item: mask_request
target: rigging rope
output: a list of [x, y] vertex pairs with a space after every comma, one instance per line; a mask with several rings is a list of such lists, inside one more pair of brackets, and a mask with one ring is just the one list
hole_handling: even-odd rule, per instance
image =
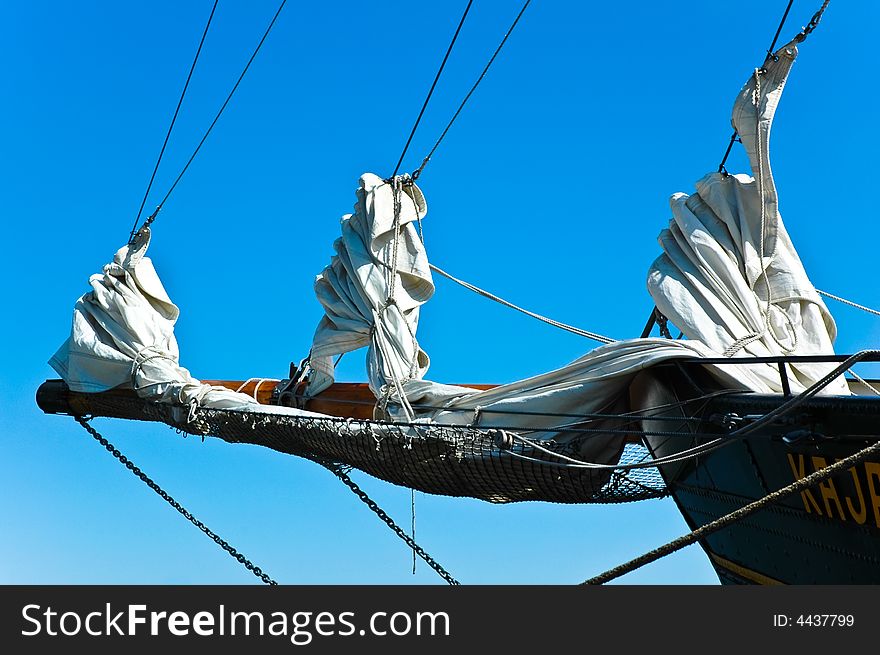
[[133, 243], [137, 230], [137, 226], [140, 219], [166, 148], [193, 74], [216, 9], [218, 4], [219, 0], [215, 0], [202, 35], [190, 69], [166, 134], [140, 206], [132, 227], [129, 240], [129, 244]]
[[434, 264], [430, 264], [431, 270], [469, 290], [491, 300], [553, 326], [580, 336], [587, 338], [606, 344], [614, 342], [615, 339], [566, 324], [536, 313], [514, 304], [478, 287], [456, 277], [441, 269]]
[[802, 491], [862, 462], [876, 453], [880, 452], [880, 440], [854, 454], [817, 471], [728, 514], [708, 523], [693, 531], [643, 555], [581, 583], [585, 585], [596, 585], [603, 584], [694, 543], [721, 529], [793, 494]]
[[[690, 400], [644, 408], [638, 412], [627, 412], [619, 414], [595, 413], [570, 413], [517, 410], [512, 408], [496, 409], [480, 407], [480, 414], [503, 414], [508, 415], [570, 418], [579, 419], [578, 425], [592, 421], [627, 418], [624, 424], [632, 423], [638, 420], [645, 419], [660, 421], [686, 422], [691, 421], [698, 422], [703, 419], [681, 416], [660, 416], [638, 413], [682, 406], [705, 398], [723, 394], [736, 393], [736, 390], [724, 390], [715, 392]], [[437, 405], [417, 404], [411, 405], [412, 409], [453, 413], [474, 413], [472, 408], [459, 408]], [[335, 397], [324, 391], [321, 395], [321, 400], [327, 402], [342, 402], [353, 405], [375, 407], [375, 401]], [[298, 393], [291, 396], [295, 399], [304, 402], [313, 398], [307, 394]], [[278, 384], [278, 380], [270, 379], [269, 380]], [[396, 424], [410, 425], [406, 423], [396, 422]], [[541, 431], [550, 430], [542, 427]], [[422, 425], [416, 422], [412, 425]]]
[[[622, 470], [652, 467], [684, 460], [708, 453], [726, 446], [753, 433], [785, 415], [789, 414], [796, 408], [815, 395], [838, 377], [851, 370], [854, 364], [880, 354], [879, 350], [864, 350], [850, 356], [842, 363], [808, 388], [751, 423], [739, 428], [724, 436], [689, 433], [681, 433], [692, 438], [708, 438], [712, 440], [685, 450], [633, 464], [599, 464], [581, 461], [547, 449], [534, 442], [514, 433], [509, 435], [513, 440], [525, 443], [531, 447], [562, 459], [564, 463], [541, 460], [532, 460], [552, 466], [572, 468], [585, 468], [601, 470]], [[672, 433], [664, 434], [654, 431], [637, 431], [643, 435], [676, 436]], [[587, 430], [571, 428], [573, 432], [597, 432], [600, 430]], [[526, 459], [532, 458], [509, 451], [511, 455]], [[615, 433], [614, 429], [601, 430], [610, 433]], [[516, 428], [495, 428], [502, 431]], [[553, 430], [566, 430], [564, 426]]]
[[421, 109], [409, 135], [391, 178], [394, 179], [397, 175], [405, 155], [418, 127], [440, 77], [458, 37], [467, 16], [470, 10], [473, 0], [469, 0], [455, 32], [427, 95], [424, 101]]
[[767, 58], [770, 59], [774, 57], [775, 47], [794, 1], [795, 0], [789, 0], [785, 10], [772, 41], [767, 51]]
[[854, 370], [850, 369], [848, 372], [861, 384], [872, 392], [876, 395], [880, 396], [880, 391], [870, 383], [857, 374]]
[[[815, 30], [821, 20], [822, 16], [827, 8], [830, 0], [825, 0], [820, 8], [811, 18], [807, 26], [803, 28], [797, 38], [798, 43], [802, 43], [807, 37], [811, 33]], [[789, 0], [788, 4], [768, 50], [765, 62], [768, 61], [774, 57], [774, 48], [789, 14], [793, 0]], [[738, 139], [738, 132], [734, 130], [727, 147], [721, 162], [718, 168], [718, 172], [726, 174], [725, 164], [731, 152], [733, 145]]]
[[499, 45], [494, 52], [478, 78], [464, 98], [461, 102], [458, 108], [427, 155], [423, 160], [418, 169], [412, 173], [413, 180], [417, 180], [423, 170], [455, 121], [472, 95], [487, 73], [492, 64], [503, 47], [532, 0], [527, 0], [524, 4]]
[[824, 291], [817, 289], [816, 290], [819, 294], [827, 297], [842, 303], [874, 315], [880, 316], [880, 311], [868, 307]]
[[235, 83], [203, 136], [190, 157], [154, 211], [144, 222], [139, 230], [143, 230], [151, 225], [195, 158], [221, 116], [239, 86], [275, 24], [287, 0], [282, 0], [278, 8], [256, 47]]
[[88, 423], [90, 419], [82, 416], [74, 416], [73, 418], [99, 443], [130, 471], [190, 522], [246, 568], [268, 585], [278, 585], [275, 581], [259, 567], [255, 565], [246, 557], [195, 517], [157, 484], [144, 473], [94, 428]]

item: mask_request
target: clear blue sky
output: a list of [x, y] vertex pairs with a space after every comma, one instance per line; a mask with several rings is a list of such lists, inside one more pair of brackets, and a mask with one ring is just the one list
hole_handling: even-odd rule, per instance
[[[73, 303], [128, 234], [212, 2], [7, 2], [0, 5], [0, 60], [5, 61], [1, 174], [3, 228], [0, 257], [7, 333], [0, 368], [0, 583], [252, 583], [257, 580], [173, 511], [99, 447], [69, 418], [42, 415], [32, 399], [39, 383], [56, 375], [45, 362], [67, 336]], [[438, 266], [557, 319], [617, 337], [637, 336], [651, 306], [644, 284], [647, 268], [658, 252], [655, 237], [670, 217], [666, 199], [717, 166], [730, 134], [729, 111], [739, 87], [763, 58], [785, 1], [588, 3], [536, 1], [420, 180], [430, 208], [425, 224], [428, 252]], [[184, 365], [203, 378], [285, 377], [289, 362], [305, 356], [320, 310], [311, 290], [314, 277], [325, 265], [361, 173], [390, 174], [465, 2], [322, 3], [290, 1], [245, 81], [155, 225], [151, 257], [182, 312], [177, 331]], [[439, 583], [423, 563], [412, 576], [408, 549], [329, 473], [305, 461], [255, 447], [181, 438], [165, 426], [100, 419], [94, 425], [204, 522], [283, 583]], [[877, 306], [876, 248], [880, 235], [876, 200], [877, 106], [875, 36], [880, 4], [832, 2], [821, 26], [802, 48], [773, 129], [772, 152], [784, 219], [817, 287]], [[671, 500], [616, 506], [494, 505], [418, 494], [418, 541], [464, 583], [568, 583], [580, 581], [687, 531]], [[419, 339], [433, 360], [429, 378], [447, 382], [507, 382], [565, 364], [594, 345], [482, 300], [440, 279], [436, 296], [423, 312]], [[164, 193], [218, 108], [276, 7], [275, 1], [221, 1], [157, 181], [156, 194]], [[519, 10], [516, 2], [477, 0], [403, 168], [414, 169]], [[694, 547], [621, 579], [621, 583], [718, 583], [702, 551]], [[880, 343], [879, 321], [833, 304], [840, 331], [838, 351], [851, 351]], [[403, 525], [409, 524], [409, 492], [355, 472], [356, 479]], [[820, 2], [796, 1], [783, 40], [804, 24]], [[363, 355], [343, 358], [340, 379], [364, 380]], [[743, 171], [744, 157], [735, 151], [728, 168]]]

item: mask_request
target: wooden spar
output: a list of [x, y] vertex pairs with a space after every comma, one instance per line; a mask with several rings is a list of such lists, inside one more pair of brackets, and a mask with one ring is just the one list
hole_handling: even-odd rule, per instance
[[[373, 408], [377, 400], [366, 383], [334, 383], [326, 390], [306, 402], [304, 409], [333, 416], [348, 418], [369, 419], [373, 418]], [[238, 391], [255, 398], [262, 404], [271, 404], [272, 391], [279, 381], [267, 379], [262, 381], [256, 379], [245, 382], [239, 381], [203, 380], [205, 384], [223, 386], [234, 391]], [[491, 389], [498, 385], [484, 384], [466, 384], [461, 386], [481, 390]], [[256, 396], [253, 395], [256, 388]]]
[[[159, 420], [146, 410], [148, 403], [140, 399], [132, 389], [115, 389], [98, 393], [73, 392], [62, 380], [46, 380], [38, 389], [36, 395], [36, 403], [44, 413], [83, 416], [91, 415], [133, 420]], [[306, 402], [305, 409], [341, 418], [372, 419], [375, 398], [366, 383], [335, 383], [326, 390]], [[256, 389], [256, 399], [262, 404], [271, 404], [272, 393], [279, 380], [271, 379], [254, 379], [246, 381], [207, 380], [203, 382], [241, 392], [253, 397]], [[465, 384], [457, 385], [479, 390], [488, 390], [499, 386], [490, 384]], [[625, 440], [630, 443], [641, 443], [641, 437], [635, 433], [626, 436]]]
[[[335, 383], [314, 398], [306, 401], [305, 409], [311, 411], [344, 418], [371, 419], [376, 399], [366, 383]], [[41, 385], [37, 392], [37, 404], [45, 413], [83, 415], [91, 413], [91, 398], [97, 394], [73, 392], [60, 380], [48, 380]], [[204, 383], [219, 386], [254, 397], [261, 404], [271, 404], [272, 393], [279, 380], [258, 378], [246, 381], [212, 380], [203, 380]], [[99, 395], [109, 398], [136, 398], [135, 391], [116, 389], [104, 392]], [[491, 389], [498, 385], [482, 384], [459, 385], [480, 390]], [[118, 418], [130, 418], [122, 416]]]

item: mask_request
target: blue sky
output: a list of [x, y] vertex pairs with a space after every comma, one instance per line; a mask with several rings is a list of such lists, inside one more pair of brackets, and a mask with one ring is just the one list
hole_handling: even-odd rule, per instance
[[[211, 5], [211, 1], [3, 3], [0, 7], [0, 60], [4, 61], [3, 154], [0, 165], [4, 235], [0, 242], [7, 336], [0, 364], [0, 583], [253, 583], [255, 579], [114, 461], [69, 418], [42, 415], [32, 399], [39, 383], [56, 375], [45, 362], [68, 334], [72, 307], [88, 281], [126, 240]], [[425, 226], [428, 255], [444, 269], [553, 318], [616, 337], [637, 336], [652, 305], [645, 289], [646, 270], [658, 252], [656, 236], [669, 219], [668, 198], [716, 167], [730, 135], [729, 111], [738, 89], [764, 57], [785, 1], [638, 3], [535, 2], [419, 181], [430, 206]], [[312, 293], [313, 278], [329, 260], [341, 215], [350, 211], [361, 172], [390, 175], [465, 2], [309, 3], [290, 1], [236, 96], [156, 222], [150, 255], [182, 314], [177, 330], [184, 365], [201, 378], [285, 377], [289, 362], [304, 357], [321, 310]], [[412, 576], [409, 550], [328, 472], [302, 460], [254, 447], [181, 437], [163, 426], [99, 419], [93, 424], [193, 513], [282, 583], [437, 583], [440, 579], [422, 563]], [[877, 92], [873, 32], [880, 19], [877, 2], [836, 3], [802, 49], [774, 125], [772, 152], [783, 217], [816, 287], [877, 307], [876, 246], [880, 232], [875, 197]], [[568, 583], [583, 580], [687, 531], [671, 500], [612, 506], [504, 505], [417, 495], [418, 541], [464, 583]], [[433, 360], [429, 378], [446, 382], [506, 382], [558, 367], [594, 345], [499, 307], [438, 278], [438, 293], [423, 311], [419, 339]], [[221, 1], [148, 206], [164, 194], [225, 97], [278, 4]], [[403, 167], [416, 168], [518, 11], [519, 2], [476, 1]], [[701, 550], [693, 547], [621, 579], [620, 583], [713, 584], [718, 582]], [[880, 322], [834, 303], [840, 353], [879, 345]], [[403, 525], [409, 524], [409, 492], [355, 472], [356, 479]], [[782, 40], [794, 34], [820, 3], [796, 1]], [[343, 358], [339, 379], [364, 380], [363, 354]], [[727, 168], [745, 171], [745, 158], [735, 150]]]

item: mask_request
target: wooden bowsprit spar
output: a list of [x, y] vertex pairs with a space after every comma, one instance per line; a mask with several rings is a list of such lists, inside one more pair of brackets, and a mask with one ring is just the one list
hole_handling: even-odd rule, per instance
[[[366, 384], [337, 383], [303, 404], [294, 396], [284, 403], [322, 414], [303, 415], [293, 412], [262, 411], [259, 404], [250, 410], [212, 409], [144, 400], [131, 390], [115, 389], [99, 393], [81, 393], [70, 390], [62, 380], [49, 380], [37, 392], [37, 403], [46, 413], [162, 422], [186, 434], [216, 437], [228, 442], [258, 445], [308, 459], [330, 461], [358, 469], [390, 483], [431, 494], [474, 498], [496, 503], [539, 501], [563, 503], [626, 502], [664, 496], [667, 492], [642, 443], [641, 415], [591, 414], [574, 417], [559, 415], [556, 428], [545, 427], [540, 430], [574, 435], [578, 441], [611, 434], [618, 441], [623, 463], [637, 466], [598, 470], [587, 467], [560, 467], [559, 456], [575, 454], [566, 443], [545, 443], [553, 452], [539, 453], [530, 442], [513, 438], [515, 428], [491, 423], [487, 426], [473, 423], [471, 411], [466, 410], [465, 422], [394, 422], [372, 418], [376, 400]], [[253, 393], [263, 406], [278, 404], [276, 389], [285, 389], [287, 380], [271, 385], [265, 380], [211, 382], [230, 389]], [[691, 434], [681, 426], [690, 421], [674, 419], [663, 434]], [[493, 385], [469, 385], [476, 390], [489, 388]], [[415, 406], [427, 410], [443, 409]]]
[[[46, 414], [63, 414], [77, 416], [95, 416], [139, 420], [155, 420], [149, 412], [132, 412], [132, 407], [144, 403], [133, 390], [115, 389], [99, 393], [73, 392], [61, 379], [45, 381], [37, 390], [36, 403]], [[313, 398], [303, 399], [300, 408], [309, 411], [346, 419], [372, 420], [376, 400], [367, 383], [335, 383]], [[248, 395], [264, 405], [279, 405], [277, 389], [282, 380], [261, 378], [244, 381], [218, 380], [203, 380], [204, 384], [219, 386]], [[489, 390], [498, 385], [484, 384], [458, 385], [477, 390]], [[107, 406], [107, 413], [99, 413], [95, 411], [98, 405]]]

